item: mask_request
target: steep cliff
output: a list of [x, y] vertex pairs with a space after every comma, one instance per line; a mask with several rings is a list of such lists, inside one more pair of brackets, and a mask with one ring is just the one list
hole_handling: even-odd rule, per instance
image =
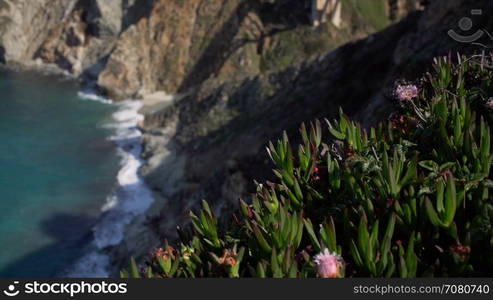
[[[327, 22], [315, 29], [311, 27], [312, 0], [231, 0], [92, 0], [54, 1], [2, 0], [0, 4], [0, 51], [0, 59], [8, 65], [54, 66], [73, 75], [86, 83], [94, 84], [100, 92], [113, 99], [138, 98], [150, 93], [162, 90], [168, 93], [181, 93], [198, 86], [210, 77], [225, 80], [239, 80], [268, 71], [279, 71], [290, 65], [301, 62], [314, 55], [319, 55], [352, 40], [364, 37], [389, 24], [392, 18], [387, 0], [375, 0], [374, 6], [362, 5], [358, 1], [346, 0], [337, 2], [337, 22]], [[318, 13], [319, 17], [334, 13], [330, 10]]]
[[76, 0], [51, 0], [29, 1], [3, 0], [0, 3], [0, 61], [3, 63], [17, 63], [28, 62], [34, 57], [37, 50], [46, 38], [51, 30], [60, 22], [64, 20], [75, 4]]
[[40, 60], [44, 63], [50, 63], [55, 64], [60, 68], [69, 72], [75, 76], [80, 76], [83, 72], [92, 73], [93, 76], [97, 76], [99, 70], [103, 67], [101, 64], [104, 59], [112, 50], [122, 29], [122, 22], [125, 11], [122, 1], [87, 0], [85, 1], [77, 1], [63, 21], [58, 23], [56, 27], [49, 31], [49, 34], [33, 57]]

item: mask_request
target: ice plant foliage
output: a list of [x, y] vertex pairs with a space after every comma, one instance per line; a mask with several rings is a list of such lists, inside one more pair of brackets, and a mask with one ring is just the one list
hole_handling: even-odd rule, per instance
[[402, 101], [408, 101], [413, 99], [417, 97], [418, 95], [418, 89], [416, 85], [408, 84], [406, 85], [398, 85], [396, 89], [395, 93], [398, 99]]
[[492, 56], [459, 58], [454, 62], [449, 58], [436, 58], [433, 71], [420, 80], [420, 89], [412, 85], [401, 85], [396, 91], [396, 107], [392, 117], [367, 131], [341, 111], [337, 120], [326, 122], [328, 137], [322, 137], [322, 124], [317, 121], [307, 128], [303, 123], [300, 131], [301, 143], [295, 146], [290, 144], [287, 133], [276, 143], [268, 144], [268, 153], [274, 164], [275, 181], [257, 185], [257, 191], [251, 198], [241, 202], [229, 225], [221, 226], [205, 200], [201, 209], [190, 215], [193, 226], [178, 231], [179, 240], [172, 249], [167, 244], [139, 266], [133, 258], [128, 269], [121, 272], [123, 277], [276, 277], [402, 277], [491, 276], [493, 269], [493, 187], [491, 138], [493, 82]]
[[322, 252], [315, 256], [314, 260], [317, 265], [317, 270], [320, 277], [325, 278], [335, 278], [342, 277], [341, 273], [343, 266], [343, 262], [342, 258], [335, 253], [331, 253], [326, 247]]

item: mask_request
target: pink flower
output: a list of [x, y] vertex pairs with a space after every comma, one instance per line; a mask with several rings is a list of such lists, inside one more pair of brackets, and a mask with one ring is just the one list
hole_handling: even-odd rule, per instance
[[398, 85], [395, 92], [398, 99], [402, 101], [409, 101], [418, 96], [418, 88], [414, 85], [410, 84], [408, 85]]
[[493, 110], [493, 96], [492, 98], [488, 98], [490, 99], [486, 102], [486, 107], [490, 109], [491, 110]]
[[341, 277], [341, 273], [343, 265], [343, 259], [335, 253], [331, 253], [326, 247], [322, 252], [315, 256], [314, 259], [317, 265], [317, 270], [320, 277], [325, 278], [334, 278]]

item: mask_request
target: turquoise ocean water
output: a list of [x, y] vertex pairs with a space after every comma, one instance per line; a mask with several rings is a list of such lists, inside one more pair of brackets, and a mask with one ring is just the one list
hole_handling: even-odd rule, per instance
[[73, 82], [59, 77], [1, 71], [0, 76], [0, 277], [53, 276], [82, 255], [84, 244], [91, 240], [91, 231], [109, 194], [111, 194], [121, 165], [121, 156], [117, 153], [115, 144], [108, 138], [115, 130], [105, 125], [111, 122], [117, 107], [95, 101], [82, 100], [78, 95], [78, 86]]

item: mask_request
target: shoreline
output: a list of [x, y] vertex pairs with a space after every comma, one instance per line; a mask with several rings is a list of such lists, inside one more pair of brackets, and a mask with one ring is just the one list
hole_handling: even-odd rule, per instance
[[[154, 111], [158, 111], [173, 104], [180, 96], [169, 95], [162, 91], [140, 95], [139, 99], [116, 101], [110, 100], [102, 96], [91, 88], [92, 84], [87, 78], [77, 78], [67, 71], [61, 69], [55, 65], [43, 63], [39, 61], [29, 61], [21, 63], [17, 62], [0, 65], [0, 69], [16, 73], [30, 73], [42, 76], [52, 76], [78, 83], [79, 88], [78, 95], [79, 101], [96, 101], [109, 105], [121, 106], [112, 116], [113, 121], [105, 126], [112, 128], [115, 133], [107, 138], [114, 144], [119, 156], [121, 165], [114, 185], [113, 192], [107, 195], [107, 201], [100, 206], [100, 214], [92, 228], [81, 242], [82, 255], [55, 274], [55, 276], [70, 277], [111, 277], [118, 276], [119, 270], [127, 265], [131, 256], [142, 254], [146, 254], [162, 242], [157, 232], [149, 227], [149, 220], [158, 217], [168, 201], [161, 191], [152, 190], [147, 181], [148, 173], [170, 155], [176, 155], [175, 151], [166, 146], [176, 128], [172, 128], [168, 133], [160, 133], [158, 138], [161, 149], [146, 155], [142, 155], [149, 140], [144, 124], [144, 116]], [[142, 193], [136, 192], [135, 183], [147, 190], [143, 193], [148, 200], [142, 202]], [[122, 183], [129, 188], [126, 192], [119, 177], [132, 176], [131, 182]], [[116, 199], [126, 193], [131, 199]], [[178, 181], [172, 180], [171, 190]], [[132, 164], [130, 171], [126, 163]], [[161, 155], [163, 151], [169, 154]], [[118, 130], [122, 130], [119, 137]], [[130, 113], [131, 117], [124, 115]], [[159, 157], [159, 162], [154, 161]]]
[[0, 70], [22, 73], [24, 72], [29, 73], [37, 73], [41, 75], [48, 76], [59, 76], [64, 77], [67, 79], [73, 80], [80, 83], [80, 80], [67, 70], [64, 70], [54, 64], [49, 64], [45, 63], [40, 60], [31, 60], [24, 62], [13, 61], [5, 64], [0, 64]]
[[101, 214], [93, 227], [91, 231], [92, 238], [85, 247], [84, 255], [67, 267], [64, 275], [70, 277], [99, 277], [112, 276], [115, 272], [112, 268], [112, 261], [123, 259], [113, 257], [112, 253], [116, 253], [111, 249], [118, 248], [123, 241], [127, 239], [126, 234], [130, 225], [145, 216], [150, 207], [155, 203], [155, 197], [141, 175], [141, 169], [145, 162], [141, 157], [142, 149], [142, 132], [138, 127], [138, 123], [144, 118], [139, 112], [144, 103], [138, 101], [130, 100], [119, 102], [114, 102], [93, 93], [89, 94], [83, 90], [78, 92], [80, 100], [91, 100], [119, 106], [116, 112], [112, 114], [113, 121], [105, 126], [114, 130], [113, 134], [109, 139], [113, 142], [120, 157], [120, 169], [117, 175], [113, 192], [107, 196], [107, 200], [101, 207]]
[[[153, 248], [160, 247], [164, 239], [162, 235], [162, 227], [175, 228], [175, 220], [167, 220], [162, 213], [169, 204], [169, 200], [181, 186], [185, 161], [182, 155], [178, 154], [172, 139], [176, 131], [176, 122], [172, 122], [164, 128], [157, 129], [150, 132], [145, 130], [143, 118], [138, 125], [141, 135], [140, 144], [142, 148], [141, 157], [142, 164], [139, 170], [139, 174], [153, 196], [154, 200], [150, 206], [125, 226], [122, 241], [118, 244], [107, 249], [113, 268], [110, 272], [110, 276], [118, 275], [119, 270], [128, 266], [131, 257], [138, 257], [149, 254]], [[146, 115], [149, 111], [158, 107], [166, 107], [173, 104], [177, 97], [161, 92], [157, 92], [138, 100], [142, 103], [139, 114]], [[156, 179], [160, 183], [158, 190], [155, 183]], [[159, 224], [155, 224], [154, 220], [159, 220]], [[170, 213], [167, 217], [174, 218]]]

